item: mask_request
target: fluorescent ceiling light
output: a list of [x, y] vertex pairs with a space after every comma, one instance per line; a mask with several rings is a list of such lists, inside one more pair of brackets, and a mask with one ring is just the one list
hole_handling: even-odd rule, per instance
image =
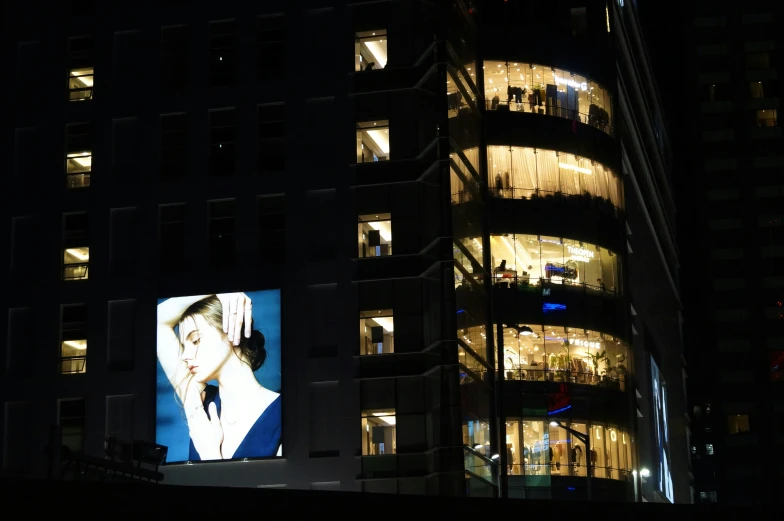
[[559, 163], [559, 167], [561, 168], [578, 172], [588, 175], [592, 175], [592, 173], [591, 169], [582, 167], [578, 167], [578, 166], [565, 163]]
[[91, 167], [91, 152], [81, 152], [79, 153], [72, 153], [67, 155], [67, 159], [73, 160], [81, 166], [84, 167]]
[[93, 77], [94, 69], [90, 68], [86, 68], [84, 69], [74, 69], [70, 71], [70, 76], [75, 78], [88, 87], [93, 87]]
[[64, 344], [72, 348], [79, 350], [86, 350], [87, 348], [87, 341], [85, 340], [73, 340], [69, 341], [63, 341], [63, 345]]
[[394, 331], [393, 322], [393, 317], [373, 317], [372, 320], [373, 320], [384, 328], [384, 330], [391, 333]]
[[79, 260], [84, 261], [89, 261], [89, 247], [81, 247], [79, 248], [69, 248], [65, 250], [66, 255], [71, 255]]
[[393, 415], [387, 415], [390, 413], [372, 413], [374, 417], [378, 417], [381, 420], [388, 424], [393, 426], [396, 425], [396, 417]]
[[368, 223], [369, 226], [375, 230], [379, 231], [381, 236], [383, 240], [387, 242], [391, 242], [391, 221], [373, 221]]

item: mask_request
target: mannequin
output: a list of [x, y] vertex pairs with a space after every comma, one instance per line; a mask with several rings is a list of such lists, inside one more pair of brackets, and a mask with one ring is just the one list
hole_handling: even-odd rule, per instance
[[498, 194], [500, 196], [503, 189], [503, 183], [502, 178], [500, 172], [496, 174], [495, 181], [495, 187]]

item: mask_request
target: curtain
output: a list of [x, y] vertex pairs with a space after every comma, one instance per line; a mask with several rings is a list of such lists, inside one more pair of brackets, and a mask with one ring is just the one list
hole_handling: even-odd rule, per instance
[[560, 164], [562, 164], [578, 168], [582, 167], [580, 158], [572, 154], [561, 153], [559, 157], [560, 181], [561, 191], [567, 195], [576, 195], [581, 193], [581, 177], [587, 174], [585, 174], [573, 169], [560, 167]]
[[549, 193], [555, 192], [559, 190], [559, 170], [557, 152], [550, 150], [537, 149], [537, 166], [538, 186], [540, 190]]
[[536, 156], [533, 148], [525, 147], [513, 147], [511, 153], [512, 167], [512, 187], [514, 188], [515, 198], [530, 198], [537, 186], [536, 167]]

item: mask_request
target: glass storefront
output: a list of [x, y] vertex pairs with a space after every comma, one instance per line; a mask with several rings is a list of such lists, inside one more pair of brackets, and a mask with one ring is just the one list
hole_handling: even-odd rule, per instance
[[[619, 480], [629, 480], [632, 468], [632, 456], [631, 439], [626, 431], [613, 425], [580, 421], [564, 421], [558, 422], [544, 419], [520, 420], [507, 419], [506, 427], [507, 475], [545, 476], [568, 476], [587, 477], [591, 471], [591, 477]], [[590, 435], [589, 447], [571, 432], [567, 428], [585, 435]]]
[[594, 291], [620, 294], [620, 257], [610, 250], [585, 242], [564, 238], [525, 234], [505, 234], [490, 236], [494, 285], [523, 289], [549, 284], [578, 285]]
[[565, 70], [543, 65], [493, 61], [484, 61], [484, 67], [486, 110], [503, 110], [550, 115], [578, 121], [596, 127], [612, 136], [613, 130], [612, 101], [610, 93], [597, 83], [586, 77]]
[[535, 325], [508, 325], [504, 330], [503, 341], [505, 379], [510, 380], [547, 381], [573, 383], [597, 386], [624, 391], [627, 372], [628, 347], [621, 339], [604, 333], [578, 328], [559, 326]]
[[490, 146], [488, 150], [488, 172], [490, 192], [497, 197], [519, 199], [530, 199], [534, 197], [546, 197], [558, 194], [565, 196], [584, 196], [601, 199], [617, 208], [623, 208], [621, 181], [610, 169], [599, 163], [577, 155], [551, 150], [526, 147]]

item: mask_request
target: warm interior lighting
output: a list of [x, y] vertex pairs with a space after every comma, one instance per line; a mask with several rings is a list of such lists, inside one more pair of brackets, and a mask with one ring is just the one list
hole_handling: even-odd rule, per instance
[[388, 129], [375, 129], [371, 130], [367, 130], [366, 132], [371, 139], [376, 143], [381, 151], [385, 154], [389, 154], [390, 148], [389, 144], [389, 140]]
[[391, 242], [392, 238], [391, 233], [391, 221], [372, 221], [367, 223], [371, 228], [378, 231], [383, 240], [387, 242]]
[[[70, 76], [82, 84], [86, 87], [93, 87], [93, 80], [94, 68], [83, 68], [81, 69], [74, 69], [70, 70]], [[72, 88], [78, 88], [78, 86], [72, 86]]]
[[574, 171], [588, 175], [592, 175], [591, 169], [565, 163], [559, 163], [559, 167], [565, 169]]
[[393, 317], [374, 317], [373, 320], [384, 328], [385, 331], [390, 333], [394, 332]]
[[92, 159], [91, 152], [79, 152], [77, 153], [71, 153], [67, 154], [67, 158], [72, 160], [81, 166], [87, 168], [91, 168], [91, 161]]
[[80, 261], [89, 261], [89, 247], [80, 247], [78, 248], [69, 248], [65, 249], [66, 262], [69, 261], [68, 257], [69, 255], [74, 257]]
[[389, 415], [391, 414], [386, 412], [382, 412], [380, 413], [372, 413], [373, 416], [378, 418], [383, 421], [389, 425], [393, 426], [396, 425], [396, 417], [393, 415]]
[[85, 340], [72, 340], [68, 341], [63, 341], [63, 344], [74, 349], [82, 351], [87, 349], [87, 341]]

